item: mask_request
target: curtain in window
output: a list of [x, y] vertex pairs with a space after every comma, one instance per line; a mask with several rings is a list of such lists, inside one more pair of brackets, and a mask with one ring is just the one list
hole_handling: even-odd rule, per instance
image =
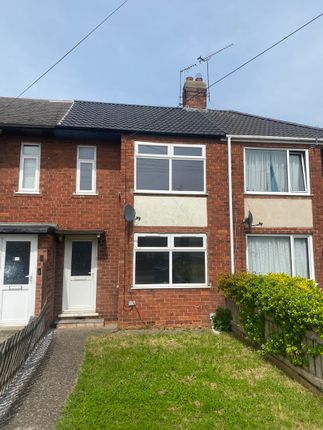
[[295, 276], [301, 276], [307, 278], [311, 277], [310, 276], [309, 272], [308, 251], [308, 242], [306, 238], [295, 238], [294, 241], [294, 247], [295, 269]]
[[291, 262], [290, 239], [287, 237], [258, 237], [248, 237], [248, 271], [257, 274], [278, 273], [285, 273], [291, 275]]
[[246, 150], [246, 173], [247, 191], [279, 192], [288, 192], [287, 177], [287, 168], [286, 151], [266, 150]]
[[23, 171], [23, 189], [34, 189], [36, 184], [36, 159], [30, 158], [26, 158], [25, 160], [24, 158]]
[[305, 191], [304, 173], [303, 169], [304, 161], [303, 157], [304, 157], [302, 153], [290, 153], [290, 173], [291, 191], [295, 192], [304, 191]]

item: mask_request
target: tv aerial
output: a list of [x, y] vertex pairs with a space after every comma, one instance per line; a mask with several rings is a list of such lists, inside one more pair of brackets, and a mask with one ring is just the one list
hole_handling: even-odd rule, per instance
[[201, 63], [206, 63], [207, 79], [207, 95], [209, 102], [210, 100], [210, 92], [209, 87], [210, 83], [209, 76], [209, 62], [212, 57], [229, 48], [233, 46], [233, 43], [230, 44], [212, 53], [205, 57], [199, 56], [197, 59], [201, 65]]
[[129, 204], [125, 204], [123, 210], [124, 219], [128, 222], [133, 222], [141, 219], [140, 217], [136, 216], [136, 212], [133, 206]]
[[[207, 77], [207, 96], [209, 101], [210, 101], [210, 97], [209, 84], [210, 84], [209, 79], [209, 62], [212, 57], [229, 48], [233, 46], [233, 43], [230, 44], [212, 53], [205, 57], [199, 56], [197, 60], [199, 64], [204, 63], [206, 63]], [[187, 71], [193, 68], [198, 66], [197, 62], [192, 64], [180, 70], [180, 85], [179, 102], [179, 106], [182, 106], [182, 74]]]

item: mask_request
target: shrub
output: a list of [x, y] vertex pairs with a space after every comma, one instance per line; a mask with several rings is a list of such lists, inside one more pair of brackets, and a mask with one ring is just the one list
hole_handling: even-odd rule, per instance
[[213, 328], [219, 331], [230, 331], [231, 329], [231, 325], [232, 315], [230, 309], [227, 309], [219, 306], [216, 311], [216, 312], [212, 318], [213, 326]]
[[[287, 357], [295, 365], [305, 365], [307, 354], [314, 355], [323, 354], [322, 347], [311, 349], [303, 341], [306, 330], [313, 330], [323, 338], [323, 292], [313, 281], [299, 277], [293, 278], [284, 274], [257, 275], [245, 273], [240, 273], [233, 275], [224, 274], [220, 279], [219, 286], [224, 292], [225, 296], [240, 305], [240, 322], [250, 339], [260, 344], [264, 353], [272, 353]], [[265, 330], [264, 318], [265, 314], [273, 318], [280, 328], [280, 333], [273, 334], [265, 339]]]

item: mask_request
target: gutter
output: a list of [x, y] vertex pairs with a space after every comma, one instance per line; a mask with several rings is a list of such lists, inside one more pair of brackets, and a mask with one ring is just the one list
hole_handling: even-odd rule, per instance
[[234, 228], [233, 211], [233, 203], [232, 180], [232, 144], [235, 141], [243, 142], [243, 141], [263, 143], [274, 143], [279, 144], [279, 143], [302, 144], [313, 144], [316, 146], [323, 146], [323, 138], [306, 138], [284, 137], [271, 136], [253, 135], [232, 135], [228, 134], [226, 137], [227, 141], [227, 149], [228, 171], [228, 195], [229, 217], [230, 250], [230, 270], [233, 275], [235, 272], [235, 255], [234, 251], [235, 247]]

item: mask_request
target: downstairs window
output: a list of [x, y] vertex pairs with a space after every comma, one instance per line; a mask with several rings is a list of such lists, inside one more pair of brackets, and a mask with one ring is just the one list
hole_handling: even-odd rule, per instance
[[137, 234], [135, 237], [134, 279], [134, 287], [149, 287], [153, 288], [172, 287], [182, 287], [207, 286], [206, 255], [206, 235], [171, 235]]
[[247, 237], [247, 265], [248, 271], [256, 274], [279, 273], [285, 273], [292, 276], [301, 276], [307, 278], [313, 278], [312, 249], [311, 236], [277, 236], [279, 235], [263, 236], [251, 235]]

